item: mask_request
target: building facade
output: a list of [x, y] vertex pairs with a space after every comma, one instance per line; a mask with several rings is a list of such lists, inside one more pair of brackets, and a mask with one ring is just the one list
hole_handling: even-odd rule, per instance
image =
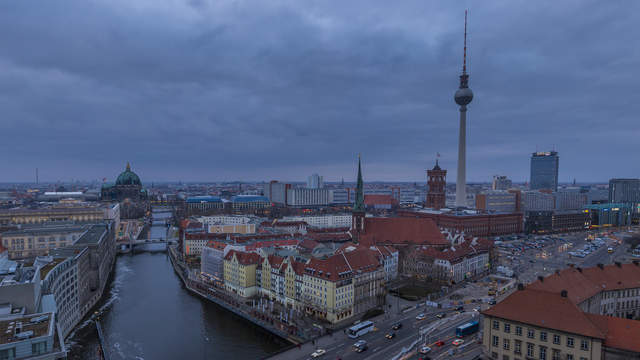
[[480, 210], [485, 210], [491, 212], [500, 212], [511, 213], [515, 212], [517, 208], [516, 197], [515, 193], [504, 190], [492, 190], [476, 195], [476, 208]]
[[511, 180], [507, 178], [507, 176], [494, 175], [493, 177], [492, 186], [492, 190], [509, 190], [512, 186], [512, 182]]
[[627, 179], [615, 178], [609, 180], [609, 194], [608, 199], [610, 203], [622, 203], [636, 205], [640, 203], [640, 179]]
[[88, 225], [70, 222], [65, 224], [48, 223], [28, 225], [24, 226], [19, 230], [9, 231], [2, 233], [2, 245], [8, 252], [9, 258], [14, 259], [42, 256], [48, 255], [50, 249], [64, 247], [73, 243], [88, 229]]
[[329, 190], [321, 188], [291, 188], [287, 190], [287, 194], [286, 205], [296, 207], [311, 206], [325, 206], [329, 204]]
[[307, 180], [307, 188], [312, 189], [319, 189], [324, 187], [324, 184], [323, 177], [319, 175], [314, 173], [315, 174], [310, 175]]

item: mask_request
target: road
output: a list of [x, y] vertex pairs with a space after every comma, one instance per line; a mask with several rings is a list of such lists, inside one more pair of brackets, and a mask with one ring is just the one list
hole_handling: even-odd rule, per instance
[[[421, 306], [399, 315], [391, 316], [382, 316], [374, 320], [376, 330], [355, 339], [350, 338], [342, 332], [335, 333], [330, 337], [324, 337], [317, 340], [315, 345], [308, 343], [291, 351], [272, 357], [272, 359], [311, 359], [310, 355], [317, 347], [326, 350], [326, 354], [321, 359], [342, 359], [346, 360], [353, 359], [369, 360], [378, 359], [390, 359], [400, 353], [404, 347], [409, 347], [420, 338], [420, 329], [424, 328], [438, 320], [435, 315], [444, 311], [450, 320], [440, 326], [426, 339], [433, 349], [431, 357], [446, 354], [449, 349], [454, 347], [450, 344], [453, 340], [456, 327], [473, 319], [479, 319], [479, 314], [471, 310], [473, 306], [468, 306], [469, 311], [455, 316], [455, 312]], [[353, 351], [353, 344], [359, 340], [367, 341], [368, 349], [360, 354]], [[391, 327], [397, 322], [401, 322], [403, 326], [400, 330], [395, 331], [396, 337], [392, 339], [388, 339], [384, 336], [391, 331]], [[421, 321], [415, 319], [418, 313], [425, 313], [427, 318]], [[439, 340], [445, 341], [445, 345], [441, 347], [432, 344]], [[425, 343], [419, 341], [418, 347]], [[411, 353], [415, 354], [416, 346]], [[479, 345], [473, 347], [480, 348]]]

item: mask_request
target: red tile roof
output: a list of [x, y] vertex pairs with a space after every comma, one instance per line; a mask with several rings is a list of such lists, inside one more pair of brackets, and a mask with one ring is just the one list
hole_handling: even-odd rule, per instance
[[614, 265], [606, 265], [601, 268], [599, 266], [587, 268], [570, 267], [535, 282], [528, 285], [527, 288], [557, 292], [563, 290], [567, 290], [571, 300], [578, 304], [597, 294], [602, 291], [635, 288], [640, 287], [640, 266], [633, 264], [620, 264], [620, 266]]
[[311, 239], [306, 239], [304, 240], [298, 244], [298, 247], [303, 249], [306, 250], [310, 251], [312, 250], [319, 245], [319, 243]]
[[633, 352], [640, 353], [640, 321], [594, 314], [586, 314], [588, 318], [606, 334], [605, 337], [604, 346]]
[[224, 250], [224, 248], [229, 244], [219, 241], [208, 241], [207, 246], [208, 247], [213, 248], [219, 250]]
[[364, 227], [366, 232], [361, 235], [360, 242], [367, 245], [382, 244], [407, 245], [425, 245], [444, 246], [449, 244], [433, 220], [425, 218], [398, 217], [394, 218], [382, 218], [366, 217]]
[[348, 279], [353, 276], [352, 269], [347, 262], [345, 257], [341, 255], [335, 255], [325, 259], [320, 259], [312, 258], [305, 266], [305, 274], [318, 278], [329, 280], [334, 282], [339, 280]]
[[258, 254], [254, 253], [243, 252], [234, 250], [230, 250], [225, 257], [225, 260], [231, 260], [235, 254], [238, 262], [243, 265], [257, 264], [261, 261], [261, 257]]
[[380, 205], [393, 205], [397, 203], [397, 200], [390, 195], [371, 194], [369, 195], [365, 195], [364, 197], [364, 201], [365, 205], [369, 206]]
[[468, 240], [452, 248], [450, 247], [440, 250], [430, 247], [425, 249], [421, 249], [421, 251], [424, 255], [438, 259], [446, 260], [453, 264], [463, 261], [466, 257], [473, 256], [477, 254], [485, 253], [489, 251], [493, 245], [492, 241], [485, 239], [477, 239], [475, 245], [472, 245], [472, 241]]
[[605, 335], [568, 297], [562, 297], [561, 293], [528, 289], [515, 291], [501, 302], [482, 312], [486, 316], [497, 317], [503, 319], [521, 322], [545, 328], [554, 329], [570, 333], [582, 335], [594, 338], [604, 339]]

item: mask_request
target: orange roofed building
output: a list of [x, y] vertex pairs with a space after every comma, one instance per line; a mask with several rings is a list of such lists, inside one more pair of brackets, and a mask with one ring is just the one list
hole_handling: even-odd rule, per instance
[[517, 290], [500, 303], [483, 312], [483, 345], [485, 354], [494, 359], [542, 358], [575, 360], [584, 359], [640, 359], [640, 323], [638, 319], [640, 303], [640, 265], [637, 261], [631, 264], [600, 265], [590, 268], [571, 267], [535, 282], [527, 286], [519, 285]]

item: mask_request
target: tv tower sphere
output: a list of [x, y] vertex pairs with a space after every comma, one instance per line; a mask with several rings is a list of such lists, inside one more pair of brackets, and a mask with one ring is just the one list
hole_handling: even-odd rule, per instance
[[467, 105], [472, 101], [473, 97], [473, 93], [471, 89], [467, 87], [465, 88], [459, 88], [455, 93], [454, 99], [457, 105], [463, 106]]

